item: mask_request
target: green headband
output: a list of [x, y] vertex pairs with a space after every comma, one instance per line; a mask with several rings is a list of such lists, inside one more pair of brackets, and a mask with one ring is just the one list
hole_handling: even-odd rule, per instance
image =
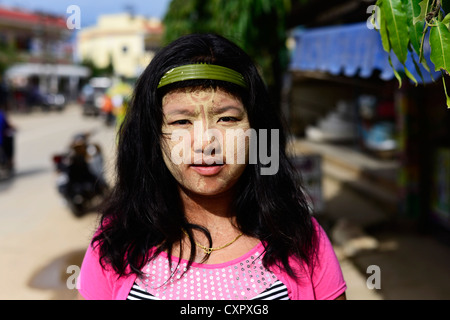
[[243, 87], [247, 89], [247, 85], [242, 74], [229, 68], [217, 65], [207, 64], [190, 64], [174, 68], [165, 73], [162, 77], [158, 85], [158, 89], [159, 88], [172, 83], [182, 81], [196, 79], [204, 79], [219, 80], [233, 83]]

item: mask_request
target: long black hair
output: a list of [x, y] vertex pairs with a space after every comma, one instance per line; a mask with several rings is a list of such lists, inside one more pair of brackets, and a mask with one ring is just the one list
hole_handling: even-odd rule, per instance
[[[172, 252], [172, 247], [184, 237], [182, 228], [188, 232], [191, 244], [190, 265], [196, 256], [192, 235], [193, 228], [201, 229], [210, 239], [208, 231], [200, 226], [190, 224], [185, 217], [176, 182], [163, 161], [161, 146], [163, 116], [162, 99], [165, 93], [180, 87], [218, 87], [239, 97], [245, 106], [251, 126], [258, 133], [260, 129], [279, 129], [279, 141], [268, 141], [270, 151], [270, 143], [279, 143], [279, 171], [272, 175], [261, 175], [262, 163], [248, 164], [237, 185], [237, 190], [233, 205], [236, 215], [237, 226], [244, 234], [260, 239], [265, 247], [263, 262], [266, 267], [279, 266], [291, 276], [296, 277], [289, 263], [289, 257], [311, 266], [317, 239], [310, 215], [310, 211], [296, 173], [285, 152], [287, 135], [279, 114], [271, 103], [267, 89], [256, 67], [249, 56], [232, 42], [220, 36], [211, 34], [193, 34], [181, 37], [159, 51], [137, 81], [131, 103], [124, 121], [118, 133], [118, 149], [116, 167], [116, 182], [110, 197], [101, 210], [102, 216], [99, 230], [93, 240], [93, 245], [99, 245], [100, 262], [103, 266], [110, 265], [120, 277], [131, 273], [141, 274], [141, 270], [147, 262], [154, 258], [162, 251]], [[157, 89], [161, 77], [169, 70], [175, 67], [194, 63], [206, 63], [224, 66], [235, 70], [242, 74], [248, 86], [246, 90], [233, 84], [214, 80], [190, 80], [176, 83]]]

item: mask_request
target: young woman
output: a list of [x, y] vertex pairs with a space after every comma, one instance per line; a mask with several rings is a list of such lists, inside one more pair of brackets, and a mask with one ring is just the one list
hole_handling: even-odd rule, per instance
[[286, 137], [279, 115], [270, 103], [266, 87], [251, 59], [237, 46], [223, 37], [211, 34], [183, 36], [158, 52], [137, 82], [129, 111], [119, 133], [116, 183], [111, 197], [103, 209], [101, 223], [86, 254], [79, 279], [79, 293], [86, 299], [317, 299], [344, 299], [346, 287], [340, 267], [329, 240], [310, 212], [296, 174], [285, 153]]

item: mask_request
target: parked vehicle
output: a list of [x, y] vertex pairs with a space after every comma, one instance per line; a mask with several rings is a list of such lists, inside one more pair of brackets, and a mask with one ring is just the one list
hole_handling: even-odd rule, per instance
[[81, 216], [91, 210], [95, 210], [98, 205], [108, 193], [109, 188], [103, 176], [103, 156], [100, 146], [89, 141], [90, 133], [82, 133], [76, 135], [71, 143], [67, 152], [53, 156], [53, 160], [57, 174], [56, 185], [59, 193], [65, 200], [68, 206], [75, 216]]
[[66, 105], [66, 100], [64, 95], [60, 93], [47, 93], [40, 91], [38, 87], [31, 87], [26, 91], [26, 95], [27, 103], [29, 108], [39, 108], [44, 111], [52, 111], [50, 110], [63, 111]]
[[83, 115], [88, 116], [97, 116], [101, 114], [103, 105], [104, 97], [106, 92], [112, 83], [111, 79], [104, 77], [96, 77], [91, 79], [86, 85], [84, 85], [81, 91], [80, 100], [83, 110]]
[[46, 94], [45, 97], [45, 103], [44, 107], [47, 107], [47, 109], [52, 109], [58, 111], [62, 111], [65, 109], [66, 103], [65, 95], [57, 93], [59, 94]]

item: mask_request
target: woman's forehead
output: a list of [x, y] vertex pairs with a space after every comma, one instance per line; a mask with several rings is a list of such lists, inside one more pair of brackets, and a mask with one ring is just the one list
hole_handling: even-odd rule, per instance
[[184, 108], [189, 107], [193, 108], [200, 107], [211, 107], [227, 105], [231, 104], [232, 105], [242, 106], [241, 99], [220, 88], [180, 88], [168, 93], [163, 97], [162, 104], [165, 111], [182, 107]]

